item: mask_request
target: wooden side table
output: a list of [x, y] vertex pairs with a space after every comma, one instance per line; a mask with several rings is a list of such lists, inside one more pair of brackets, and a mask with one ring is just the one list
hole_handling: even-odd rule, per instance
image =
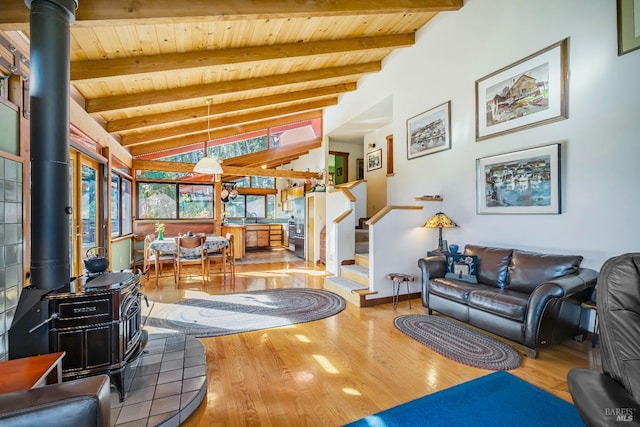
[[50, 384], [62, 382], [62, 362], [65, 352], [59, 352], [23, 358], [0, 362], [0, 394], [8, 393], [41, 387]]
[[407, 296], [409, 303], [409, 307], [411, 310], [411, 299], [409, 286], [409, 282], [413, 282], [415, 280], [414, 276], [406, 274], [400, 273], [389, 273], [386, 277], [387, 279], [392, 280], [392, 296], [393, 306], [396, 310], [398, 301], [401, 283], [406, 281], [407, 291]]

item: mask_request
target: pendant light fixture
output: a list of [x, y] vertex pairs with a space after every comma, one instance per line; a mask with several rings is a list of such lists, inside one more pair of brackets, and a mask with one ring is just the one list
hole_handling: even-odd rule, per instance
[[198, 161], [193, 170], [195, 172], [204, 174], [215, 175], [219, 175], [223, 173], [223, 169], [217, 159], [207, 156], [207, 143], [211, 140], [210, 129], [210, 108], [213, 100], [209, 98], [204, 101], [207, 105], [207, 139], [204, 144], [204, 157]]

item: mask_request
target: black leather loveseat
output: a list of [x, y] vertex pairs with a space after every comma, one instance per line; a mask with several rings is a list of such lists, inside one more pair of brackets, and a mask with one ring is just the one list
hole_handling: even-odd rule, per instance
[[456, 258], [437, 256], [422, 258], [418, 262], [422, 272], [422, 303], [429, 313], [436, 311], [508, 339], [524, 345], [527, 356], [536, 358], [539, 345], [562, 341], [580, 334], [581, 302], [588, 300], [599, 274], [594, 270], [580, 267], [583, 257], [577, 256], [540, 254], [513, 249], [467, 245], [463, 255]]

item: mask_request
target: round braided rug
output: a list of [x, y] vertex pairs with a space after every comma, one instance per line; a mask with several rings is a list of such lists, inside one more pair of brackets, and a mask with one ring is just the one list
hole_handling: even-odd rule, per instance
[[405, 315], [394, 318], [394, 325], [405, 334], [442, 355], [463, 364], [487, 370], [508, 370], [518, 368], [522, 362], [520, 354], [510, 346], [493, 338], [467, 328], [457, 323], [438, 317], [430, 315]]
[[211, 337], [289, 325], [321, 319], [337, 314], [345, 308], [345, 302], [342, 297], [332, 292], [318, 289], [294, 288], [287, 288], [204, 296], [197, 299], [186, 299], [174, 304], [154, 303], [152, 310], [146, 318], [144, 326], [167, 330], [171, 330], [198, 337]]

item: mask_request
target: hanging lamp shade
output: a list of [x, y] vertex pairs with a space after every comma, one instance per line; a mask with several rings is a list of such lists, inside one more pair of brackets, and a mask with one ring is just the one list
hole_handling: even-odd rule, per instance
[[215, 158], [209, 157], [205, 157], [198, 161], [193, 170], [193, 171], [198, 173], [214, 175], [223, 173], [223, 170], [220, 164]]

